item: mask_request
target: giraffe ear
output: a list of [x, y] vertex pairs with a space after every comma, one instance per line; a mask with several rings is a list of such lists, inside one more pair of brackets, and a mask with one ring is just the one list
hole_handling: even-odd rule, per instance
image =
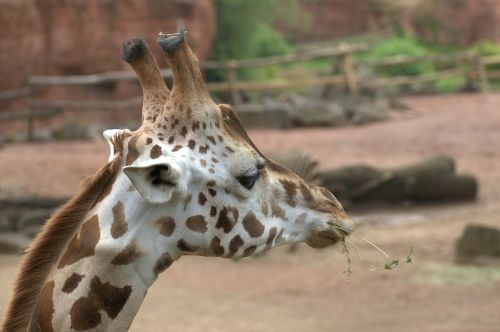
[[115, 151], [115, 146], [114, 141], [115, 143], [116, 138], [122, 135], [126, 132], [130, 132], [129, 130], [125, 129], [108, 129], [103, 132], [103, 135], [107, 142], [109, 146], [110, 150], [108, 161], [110, 161], [114, 158], [115, 154], [119, 151]]
[[150, 160], [137, 164], [124, 167], [123, 170], [136, 190], [147, 200], [151, 203], [156, 204], [168, 203], [176, 191], [185, 192], [187, 187], [186, 171], [180, 165], [170, 158], [166, 157], [162, 157], [154, 160]]

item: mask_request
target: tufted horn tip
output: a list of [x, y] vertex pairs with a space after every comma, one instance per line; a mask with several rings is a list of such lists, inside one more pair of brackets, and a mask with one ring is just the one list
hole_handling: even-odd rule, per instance
[[141, 38], [135, 38], [127, 41], [123, 44], [122, 51], [122, 59], [128, 63], [134, 62], [143, 58], [147, 55], [148, 49], [145, 41]]
[[185, 40], [185, 36], [187, 32], [183, 27], [178, 33], [170, 34], [160, 33], [157, 39], [157, 42], [162, 49], [167, 55], [172, 56], [181, 46]]

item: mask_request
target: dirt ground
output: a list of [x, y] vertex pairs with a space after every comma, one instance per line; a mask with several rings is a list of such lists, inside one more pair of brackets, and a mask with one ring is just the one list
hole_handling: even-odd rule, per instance
[[[458, 332], [500, 331], [500, 267], [468, 267], [453, 265], [453, 245], [467, 223], [476, 223], [500, 226], [500, 94], [478, 94], [411, 98], [406, 101], [415, 109], [387, 122], [358, 127], [280, 131], [258, 130], [249, 133], [264, 152], [295, 148], [307, 150], [319, 159], [323, 168], [334, 167], [361, 162], [387, 167], [398, 166], [440, 153], [449, 154], [457, 160], [459, 172], [476, 174], [480, 182], [480, 193], [477, 202], [440, 205], [409, 205], [356, 210], [351, 213], [358, 224], [358, 235], [373, 241], [394, 257], [404, 257], [413, 246], [417, 254], [413, 264], [404, 264], [392, 271], [368, 271], [358, 260], [355, 251], [350, 252], [352, 274], [343, 273], [347, 269], [346, 256], [336, 248], [317, 251], [302, 245], [295, 254], [288, 253], [286, 248], [275, 249], [266, 256], [238, 261], [192, 257], [183, 258], [163, 274], [151, 289], [132, 327], [131, 331], [372, 331], [415, 331]], [[107, 145], [102, 141], [5, 146], [0, 152], [0, 197], [29, 194], [60, 196], [72, 195], [82, 177], [92, 173], [107, 157]], [[3, 314], [19, 256], [0, 256], [0, 321]], [[367, 263], [382, 265], [386, 260], [375, 250], [362, 241], [353, 238]]]

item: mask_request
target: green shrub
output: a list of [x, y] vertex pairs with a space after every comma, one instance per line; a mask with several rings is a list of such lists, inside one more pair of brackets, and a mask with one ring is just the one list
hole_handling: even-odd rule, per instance
[[[414, 38], [410, 36], [393, 36], [375, 45], [366, 56], [366, 58], [375, 60], [384, 59], [389, 57], [401, 55], [410, 56], [424, 56], [428, 53], [427, 49], [423, 46]], [[386, 66], [380, 66], [377, 70], [378, 73], [385, 76], [407, 76], [418, 75], [433, 72], [433, 66], [431, 62], [420, 62], [416, 63], [411, 63]]]
[[[273, 24], [282, 14], [282, 8], [288, 4], [297, 11], [297, 0], [259, 0], [257, 5], [254, 1], [242, 0], [215, 0], [218, 16], [217, 33], [214, 43], [211, 59], [221, 61], [233, 59], [244, 59], [285, 54], [292, 51], [292, 47], [282, 35], [273, 28]], [[265, 69], [256, 71], [246, 70], [239, 73], [240, 78], [254, 78], [276, 71]], [[213, 80], [223, 80], [223, 71], [213, 71], [208, 73], [207, 78]]]
[[435, 87], [438, 92], [443, 93], [447, 93], [456, 92], [458, 91], [465, 85], [466, 81], [464, 77], [462, 76], [458, 76], [454, 77], [451, 77], [438, 80], [435, 83]]
[[[499, 55], [500, 53], [500, 44], [489, 41], [484, 41], [475, 45], [474, 48], [478, 53], [479, 55], [484, 56], [490, 56]], [[500, 70], [500, 64], [492, 64], [486, 66], [486, 69], [493, 70]]]
[[281, 55], [289, 53], [293, 50], [292, 46], [286, 41], [280, 33], [276, 31], [266, 24], [261, 24], [255, 32], [254, 38], [255, 46], [254, 44], [253, 57], [262, 57], [276, 55]]

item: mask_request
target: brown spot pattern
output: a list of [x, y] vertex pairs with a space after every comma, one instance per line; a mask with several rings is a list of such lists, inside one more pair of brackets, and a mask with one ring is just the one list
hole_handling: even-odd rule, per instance
[[158, 220], [157, 223], [159, 227], [160, 233], [161, 234], [165, 236], [171, 236], [175, 229], [175, 222], [173, 218], [169, 216], [165, 217], [163, 217]]
[[129, 244], [121, 251], [115, 256], [111, 262], [111, 264], [116, 265], [127, 265], [131, 263], [142, 256], [143, 254], [139, 251], [135, 242], [132, 242]]
[[166, 270], [173, 262], [173, 261], [169, 253], [167, 252], [165, 252], [159, 257], [155, 264], [154, 269], [153, 271], [155, 275], [157, 275]]
[[190, 230], [200, 233], [205, 233], [207, 230], [207, 223], [202, 215], [195, 215], [197, 216], [193, 216], [189, 217], [186, 221], [186, 224]]
[[243, 246], [244, 242], [242, 238], [238, 235], [236, 235], [236, 236], [232, 238], [229, 244], [229, 248], [231, 255], [234, 255], [239, 249], [239, 248]]
[[182, 145], [176, 145], [172, 150], [172, 152], [175, 152], [181, 149], [182, 147]]
[[74, 263], [83, 258], [93, 256], [95, 252], [95, 248], [99, 240], [100, 236], [100, 232], [98, 219], [97, 215], [95, 215], [87, 221], [81, 228], [80, 235], [76, 234], [70, 242], [65, 252], [61, 258], [58, 265], [59, 269], [65, 266], [70, 265]]
[[191, 150], [195, 150], [194, 149], [196, 145], [196, 142], [195, 141], [191, 139], [190, 141], [189, 139], [188, 146]]
[[132, 291], [132, 286], [117, 287], [113, 286], [108, 282], [102, 283], [99, 277], [95, 276], [92, 280], [90, 285], [90, 289], [87, 297], [82, 297], [77, 300], [70, 309], [71, 327], [78, 331], [91, 329], [97, 327], [101, 322], [101, 317], [100, 310], [104, 310], [111, 319], [115, 319], [122, 310]]
[[80, 282], [84, 277], [84, 275], [76, 274], [78, 273], [74, 273], [69, 277], [67, 278], [62, 288], [62, 291], [66, 293], [70, 293], [77, 288]]
[[267, 243], [268, 246], [271, 246], [274, 239], [277, 233], [277, 229], [276, 227], [272, 227], [269, 232]]
[[214, 237], [211, 242], [210, 245], [210, 251], [216, 256], [220, 256], [224, 255], [224, 249], [221, 245], [221, 242], [219, 238], [218, 237]]
[[151, 159], [155, 159], [159, 158], [162, 154], [162, 150], [160, 146], [158, 145], [154, 145], [151, 150], [150, 153], [150, 157]]
[[215, 206], [211, 206], [210, 212], [210, 216], [213, 217], [215, 217], [217, 214], [217, 210]]
[[112, 208], [113, 218], [113, 222], [111, 226], [111, 230], [110, 230], [112, 237], [116, 239], [120, 237], [127, 232], [128, 228], [128, 225], [125, 220], [124, 209], [124, 205], [120, 202], [119, 202]]
[[193, 132], [197, 130], [198, 128], [199, 130], [200, 125], [199, 121], [193, 121], [192, 126], [192, 130]]
[[250, 236], [254, 238], [260, 237], [264, 232], [265, 228], [263, 224], [256, 218], [255, 214], [251, 211], [246, 214], [246, 215], [243, 219], [243, 226]]
[[200, 192], [198, 196], [198, 203], [203, 206], [206, 203], [207, 199], [203, 192]]
[[305, 201], [308, 202], [312, 202], [313, 200], [313, 196], [310, 191], [306, 184], [302, 182], [300, 185], [300, 190]]
[[215, 138], [214, 137], [209, 135], [210, 136], [205, 137], [214, 145], [216, 144]]
[[275, 201], [272, 201], [271, 203], [271, 207], [272, 217], [276, 217], [286, 221], [287, 220], [286, 217], [285, 210], [280, 207]]
[[221, 228], [223, 229], [225, 233], [229, 233], [237, 222], [239, 214], [237, 209], [233, 207], [222, 207], [224, 208], [220, 211], [218, 219], [216, 224], [215, 227], [220, 229]]
[[251, 256], [256, 250], [258, 248], [254, 245], [251, 246], [245, 249], [243, 253], [243, 257], [246, 257]]
[[286, 203], [292, 207], [296, 207], [296, 203], [294, 200], [297, 191], [297, 187], [295, 183], [291, 181], [282, 179], [281, 178], [280, 182], [284, 189], [286, 194]]
[[269, 208], [268, 209], [268, 205], [266, 201], [262, 200], [261, 203], [261, 212], [266, 216], [267, 216]]
[[207, 153], [209, 146], [205, 144], [204, 146], [200, 145], [199, 147], [199, 151], [202, 155], [203, 154]]

